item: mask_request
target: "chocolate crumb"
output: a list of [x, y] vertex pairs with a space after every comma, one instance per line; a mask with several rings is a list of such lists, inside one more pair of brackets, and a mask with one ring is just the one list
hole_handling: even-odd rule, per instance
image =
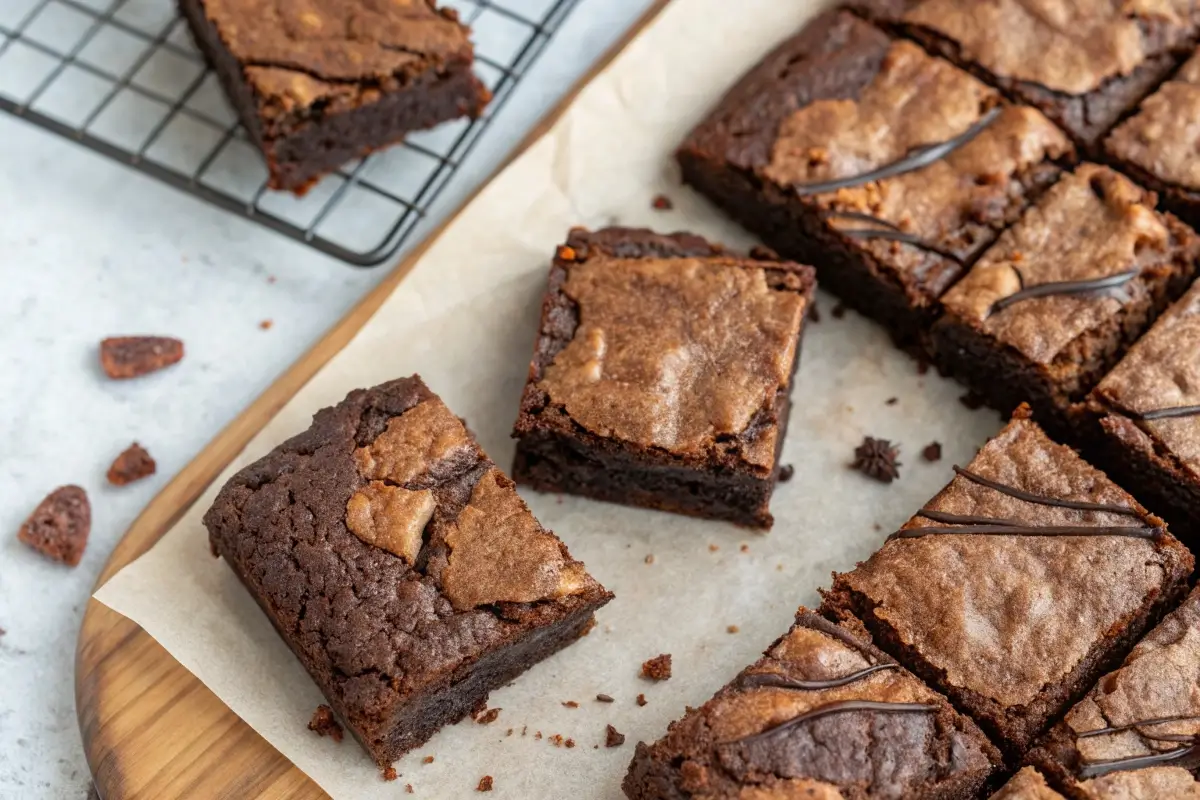
[[670, 679], [672, 672], [672, 659], [671, 654], [661, 654], [648, 660], [642, 664], [641, 671], [641, 677], [655, 681], [664, 681]]
[[577, 701], [565, 701], [561, 704], [565, 707], [574, 709], [580, 707]]
[[554, 734], [547, 739], [552, 744], [557, 747], [563, 747], [564, 740], [561, 734]]
[[414, 794], [414, 789], [412, 785], [413, 784], [406, 784], [405, 789], [406, 793], [410, 794]]
[[336, 719], [331, 708], [327, 705], [322, 704], [317, 707], [308, 725], [308, 729], [323, 737], [327, 736], [337, 742], [342, 742], [344, 734], [343, 728]]
[[614, 703], [614, 698], [606, 694], [596, 694], [596, 700], [602, 703]]
[[851, 466], [868, 477], [886, 483], [890, 483], [899, 477], [898, 467], [902, 465], [898, 460], [898, 448], [893, 446], [889, 440], [866, 436], [861, 444], [854, 451], [855, 458]]
[[506, 732], [506, 736], [511, 737], [514, 733], [514, 728], [508, 728]]
[[877, 522], [873, 524], [873, 530], [877, 531], [881, 531], [882, 530], [882, 526]]
[[474, 717], [477, 724], [485, 725], [494, 722], [499, 715], [502, 709], [500, 708], [492, 708], [485, 711], [485, 712]]
[[922, 451], [922, 458], [928, 462], [936, 462], [940, 460], [942, 456], [942, 447], [939, 442], [935, 441], [927, 445]]
[[645, 706], [648, 702], [644, 694], [638, 694], [636, 700], [637, 706]]
[[574, 740], [570, 738], [567, 738], [564, 743], [565, 747], [569, 749], [573, 748], [577, 745]]
[[885, 404], [890, 406], [895, 405], [898, 401], [898, 397], [889, 397], [885, 402]]
[[493, 790], [493, 778], [489, 775], [485, 775], [480, 780], [476, 788], [476, 792], [489, 792]]
[[612, 748], [620, 746], [624, 744], [626, 737], [615, 729], [610, 723], [606, 727], [606, 733], [605, 748]]
[[748, 553], [750, 550], [750, 546], [747, 544], [743, 543], [740, 547], [740, 552], [744, 553]]
[[720, 550], [719, 545], [715, 544], [709, 544], [708, 548], [710, 552], [716, 552]]
[[795, 469], [793, 464], [787, 464], [780, 467], [778, 477], [778, 481], [781, 483], [785, 483], [791, 480], [794, 477]]
[[644, 563], [648, 564], [653, 564], [655, 560], [654, 554], [649, 554], [645, 556]]
[[273, 321], [269, 319], [264, 319], [259, 324], [260, 329], [264, 330], [269, 330], [273, 325]]
[[653, 198], [652, 207], [657, 210], [670, 210], [674, 208], [673, 203], [668, 196], [660, 194]]
[[435, 761], [435, 757], [431, 755], [422, 758], [422, 763], [427, 764], [433, 763]]
[[118, 486], [123, 486], [156, 473], [156, 463], [147, 451], [135, 441], [113, 461], [107, 472], [107, 479], [110, 484]]
[[819, 323], [821, 320], [818, 303], [814, 300], [809, 307], [808, 316], [808, 320], [813, 323]]
[[541, 731], [536, 731], [534, 736], [535, 740], [540, 740], [544, 737]]
[[983, 396], [973, 391], [969, 391], [966, 395], [960, 396], [959, 401], [961, 404], [970, 410], [977, 410], [981, 408], [985, 405], [985, 400]]
[[109, 337], [100, 342], [100, 359], [103, 370], [111, 379], [128, 379], [138, 377], [164, 368], [180, 361], [184, 355], [183, 341], [174, 338], [153, 336], [132, 336], [128, 337]]
[[44, 499], [22, 525], [17, 533], [19, 540], [48, 558], [73, 567], [79, 564], [87, 544], [91, 525], [91, 511], [89, 499], [84, 489], [73, 484], [57, 488]]
[[847, 309], [845, 305], [840, 302], [835, 304], [831, 312], [834, 318], [841, 319], [845, 316]]
[[527, 725], [526, 725], [522, 727], [521, 734], [519, 734], [523, 737], [527, 735]]
[[395, 781], [399, 776], [396, 770], [393, 766], [389, 766], [384, 769], [382, 776], [385, 781]]
[[737, 634], [740, 630], [739, 626], [735, 625], [728, 625], [726, 631], [730, 634]]

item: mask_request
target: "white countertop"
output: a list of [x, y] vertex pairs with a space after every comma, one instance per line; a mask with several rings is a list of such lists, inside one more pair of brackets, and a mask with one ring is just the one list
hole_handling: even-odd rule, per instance
[[[82, 612], [97, 575], [113, 547], [149, 500], [229, 422], [384, 276], [387, 269], [357, 270], [180, 193], [0, 112], [0, 305], [0, 629], [0, 792], [0, 798], [83, 798], [89, 783], [74, 708], [74, 649]], [[437, 203], [429, 224], [458, 205], [586, 68], [649, 6], [651, 0], [582, 0]], [[93, 507], [92, 536], [81, 566], [72, 570], [50, 563], [17, 542], [14, 532], [47, 492], [67, 482], [87, 488]], [[133, 381], [109, 382], [98, 368], [96, 345], [104, 336], [140, 333], [174, 335], [186, 341], [187, 358], [177, 367]], [[159, 462], [156, 476], [122, 488], [108, 487], [104, 475], [112, 459], [135, 439]], [[545, 5], [543, 0], [506, 0], [511, 8]]]

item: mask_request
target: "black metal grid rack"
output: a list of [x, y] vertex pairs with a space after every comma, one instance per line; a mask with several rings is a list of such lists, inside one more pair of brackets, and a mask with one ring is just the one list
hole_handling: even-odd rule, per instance
[[373, 266], [389, 259], [398, 251], [578, 0], [446, 0], [474, 30], [477, 72], [496, 97], [479, 120], [461, 120], [411, 135], [403, 144], [353, 162], [318, 183], [303, 197], [267, 190], [263, 161], [237, 120], [214, 75], [195, 48], [172, 0], [0, 0], [0, 108], [195, 196], [357, 266]]

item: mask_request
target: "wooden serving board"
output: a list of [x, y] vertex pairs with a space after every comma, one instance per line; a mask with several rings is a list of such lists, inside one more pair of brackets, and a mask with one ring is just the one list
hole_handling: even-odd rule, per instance
[[[76, 652], [76, 705], [85, 753], [99, 796], [105, 800], [138, 800], [238, 798], [324, 798], [328, 795], [248, 726], [136, 624], [93, 599], [86, 608]], [[98, 578], [97, 587], [152, 547], [169, 530], [245, 446], [306, 383], [367, 323], [425, 252], [459, 214], [461, 207], [395, 268], [306, 354], [240, 415], [154, 498], [116, 547]], [[585, 87], [656, 17], [669, 0], [658, 0], [534, 128], [508, 160], [516, 158], [543, 136]]]

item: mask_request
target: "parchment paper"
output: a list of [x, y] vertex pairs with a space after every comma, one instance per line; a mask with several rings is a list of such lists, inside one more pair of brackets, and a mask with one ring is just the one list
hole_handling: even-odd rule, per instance
[[[351, 389], [418, 372], [477, 433], [487, 451], [503, 466], [511, 461], [510, 431], [529, 359], [551, 252], [571, 225], [634, 224], [665, 230], [689, 229], [741, 247], [751, 242], [701, 198], [682, 188], [670, 153], [736, 77], [819, 8], [802, 0], [677, 0], [591, 85], [549, 134], [512, 165], [466, 209], [357, 338], [290, 402], [156, 547], [101, 588], [96, 598], [138, 623], [266, 739], [336, 798], [397, 797], [410, 782], [418, 797], [470, 797], [481, 776], [494, 776], [496, 798], [616, 798], [636, 740], [655, 740], [687, 705], [699, 705], [787, 628], [798, 604], [814, 604], [832, 569], [850, 569], [951, 477], [950, 464], [963, 463], [1000, 424], [994, 413], [967, 411], [957, 400], [963, 389], [931, 374], [920, 376], [914, 361], [894, 350], [879, 328], [850, 313], [835, 319], [829, 297], [820, 299], [821, 321], [808, 327], [783, 462], [795, 464], [795, 476], [775, 493], [775, 529], [762, 536], [730, 526], [573, 498], [523, 493], [535, 512], [616, 595], [590, 635], [491, 695], [491, 706], [504, 709], [491, 726], [462, 721], [396, 764], [401, 780], [387, 784], [352, 739], [336, 744], [305, 729], [322, 696], [225, 564], [210, 557], [201, 517], [227, 476], [308, 425], [312, 412], [339, 400]], [[901, 442], [902, 478], [890, 487], [868, 480], [846, 466], [865, 433]], [[637, 678], [641, 662], [661, 652], [674, 654], [674, 677], [656, 685]], [[925, 464], [919, 452], [934, 439], [944, 444], [943, 461]], [[608, 722], [629, 737], [622, 748], [603, 747]], [[660, 192], [674, 199], [674, 211], [653, 211], [650, 201]], [[574, 740], [575, 748], [556, 747], [547, 739], [556, 733]], [[617, 699], [612, 705], [594, 701], [601, 691]]]

